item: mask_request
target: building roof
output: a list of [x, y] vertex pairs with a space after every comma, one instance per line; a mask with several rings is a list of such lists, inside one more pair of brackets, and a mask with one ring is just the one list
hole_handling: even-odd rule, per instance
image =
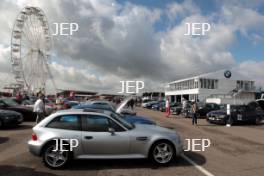
[[81, 94], [90, 95], [94, 95], [98, 93], [98, 92], [93, 91], [89, 91], [77, 90], [67, 90], [59, 89], [60, 93], [59, 91], [58, 94], [66, 93], [75, 92], [75, 94]]
[[169, 84], [174, 83], [180, 82], [192, 79], [204, 78], [213, 79], [223, 79], [238, 80], [242, 80], [247, 81], [245, 80], [251, 81], [251, 79], [243, 74], [242, 74], [234, 69], [230, 69], [230, 70], [232, 74], [231, 78], [225, 78], [224, 73], [227, 70], [221, 70], [213, 72], [201, 74], [196, 76], [191, 77], [177, 80], [172, 82], [169, 82], [171, 83]]

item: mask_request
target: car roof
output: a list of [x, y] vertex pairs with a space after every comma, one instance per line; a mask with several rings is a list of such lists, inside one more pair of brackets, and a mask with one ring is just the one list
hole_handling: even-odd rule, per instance
[[108, 105], [94, 104], [81, 104], [79, 105], [74, 106], [71, 108], [76, 109], [86, 109], [88, 108], [95, 109], [108, 110], [113, 112], [115, 111], [113, 107]]
[[109, 115], [113, 112], [106, 110], [91, 108], [86, 108], [84, 109], [70, 109], [57, 111], [55, 114], [65, 114], [63, 115], [68, 114], [87, 114], [96, 113]]

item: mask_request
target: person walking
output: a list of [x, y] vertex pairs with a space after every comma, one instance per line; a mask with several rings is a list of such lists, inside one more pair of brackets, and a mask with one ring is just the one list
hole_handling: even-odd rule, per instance
[[170, 115], [170, 105], [169, 98], [167, 98], [165, 103], [166, 115], [167, 119]]
[[134, 110], [135, 101], [132, 97], [130, 104], [132, 110]]
[[192, 106], [191, 110], [192, 108], [192, 125], [195, 125], [193, 124], [197, 125], [197, 116], [198, 106], [196, 101], [194, 99]]
[[35, 112], [37, 115], [36, 122], [37, 124], [45, 118], [45, 107], [44, 100], [45, 96], [41, 93], [39, 93], [38, 98], [39, 99], [35, 102], [33, 112]]

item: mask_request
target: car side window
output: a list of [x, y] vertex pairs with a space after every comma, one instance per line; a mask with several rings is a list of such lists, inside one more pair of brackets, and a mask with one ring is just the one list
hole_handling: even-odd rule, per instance
[[84, 129], [84, 131], [99, 132], [107, 132], [109, 127], [110, 127], [110, 125], [107, 117], [103, 116], [95, 115], [86, 115], [88, 116], [84, 116], [84, 121], [83, 119], [84, 125], [83, 131]]
[[63, 116], [59, 116], [52, 120], [46, 127], [51, 128], [61, 129], [76, 130], [80, 130], [80, 119], [78, 115], [61, 115]]
[[106, 116], [92, 115], [86, 115], [88, 116], [84, 116], [83, 125], [83, 129], [84, 131], [99, 132], [108, 132], [110, 127], [114, 129], [116, 132], [120, 132], [125, 131], [125, 129], [115, 122], [109, 118], [105, 117]]
[[125, 129], [115, 122], [113, 120], [109, 119], [110, 127], [114, 129], [116, 132], [120, 132], [125, 131]]

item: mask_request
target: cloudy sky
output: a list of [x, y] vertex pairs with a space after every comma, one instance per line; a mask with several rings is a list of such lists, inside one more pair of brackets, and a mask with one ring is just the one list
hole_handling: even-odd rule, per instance
[[[166, 0], [133, 0], [129, 1], [103, 0], [47, 0], [43, 1], [37, 0], [3, 0], [0, 5], [0, 86], [6, 85], [14, 80], [11, 72], [10, 55], [10, 41], [13, 24], [17, 15], [24, 6], [36, 6], [42, 8], [48, 19], [51, 30], [55, 32], [55, 23], [79, 23], [79, 30], [71, 36], [53, 36], [53, 45], [52, 56], [49, 63], [57, 88], [63, 89], [90, 90], [109, 92], [120, 92], [120, 80], [138, 80], [145, 81], [145, 90], [157, 90], [162, 88], [164, 83], [199, 74], [225, 69], [233, 69], [246, 76], [256, 81], [257, 85], [264, 85], [264, 2], [253, 0], [230, 0], [223, 1], [195, 0], [176, 1]], [[184, 36], [187, 30], [186, 23], [195, 23], [211, 23], [211, 30], [204, 36]], [[48, 86], [50, 91], [54, 90], [50, 80]]]

